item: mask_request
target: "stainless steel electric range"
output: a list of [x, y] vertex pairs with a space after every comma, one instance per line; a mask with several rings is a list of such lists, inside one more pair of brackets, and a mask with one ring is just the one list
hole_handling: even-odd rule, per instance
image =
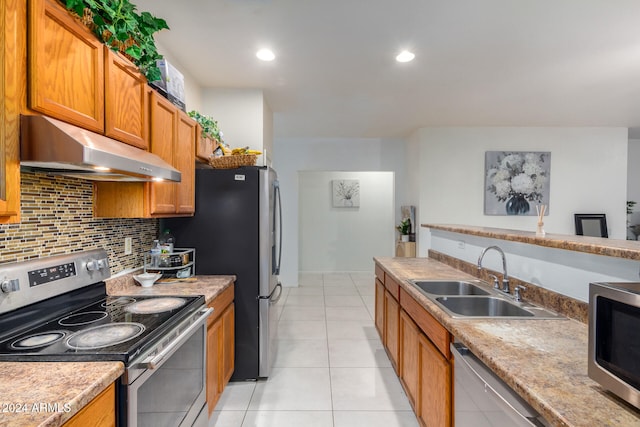
[[0, 265], [0, 361], [122, 361], [125, 366], [125, 373], [118, 381], [117, 415], [119, 427], [207, 425], [205, 370], [206, 364], [206, 319], [213, 309], [207, 309], [204, 296], [107, 296], [104, 280], [110, 277], [108, 258], [105, 250], [93, 250], [84, 252]]

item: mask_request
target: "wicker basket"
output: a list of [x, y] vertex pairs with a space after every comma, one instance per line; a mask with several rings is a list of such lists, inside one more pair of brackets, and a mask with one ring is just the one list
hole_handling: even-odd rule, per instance
[[213, 168], [222, 169], [230, 169], [237, 168], [243, 166], [252, 166], [256, 164], [257, 159], [257, 155], [253, 154], [243, 154], [241, 155], [231, 155], [218, 157], [209, 159], [209, 162]]

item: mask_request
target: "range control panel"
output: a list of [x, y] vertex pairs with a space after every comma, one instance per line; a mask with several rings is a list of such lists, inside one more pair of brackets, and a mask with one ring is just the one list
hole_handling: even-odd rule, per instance
[[95, 249], [86, 251], [35, 259], [14, 263], [0, 264], [0, 314], [77, 289], [106, 280], [110, 277], [110, 271], [107, 252], [101, 249]]
[[74, 261], [67, 263], [55, 266], [33, 270], [28, 272], [29, 282], [29, 286], [33, 287], [58, 280], [71, 277], [76, 276], [76, 270]]

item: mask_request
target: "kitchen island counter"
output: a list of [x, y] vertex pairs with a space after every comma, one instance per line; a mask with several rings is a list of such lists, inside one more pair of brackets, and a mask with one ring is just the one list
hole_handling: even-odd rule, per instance
[[52, 427], [60, 426], [70, 419], [124, 373], [124, 365], [120, 362], [0, 362], [0, 427], [25, 427], [29, 426]]
[[510, 320], [502, 319], [453, 319], [405, 280], [412, 279], [428, 279], [465, 280], [476, 278], [461, 271], [431, 259], [423, 258], [374, 258], [375, 262], [450, 332], [453, 336], [464, 344], [500, 377], [537, 410], [554, 426], [640, 426], [640, 412], [607, 393], [587, 375], [587, 357], [588, 329], [586, 324], [571, 319], [553, 320], [531, 319]]

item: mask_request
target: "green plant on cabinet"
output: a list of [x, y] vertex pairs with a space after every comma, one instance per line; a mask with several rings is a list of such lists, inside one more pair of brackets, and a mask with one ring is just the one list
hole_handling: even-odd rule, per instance
[[160, 30], [169, 28], [165, 20], [155, 17], [148, 12], [137, 13], [137, 7], [128, 0], [60, 0], [68, 9], [78, 15], [89, 28], [107, 45], [113, 50], [125, 53], [147, 78], [150, 81], [161, 80], [161, 73], [155, 62], [163, 57], [158, 53], [153, 35]]

